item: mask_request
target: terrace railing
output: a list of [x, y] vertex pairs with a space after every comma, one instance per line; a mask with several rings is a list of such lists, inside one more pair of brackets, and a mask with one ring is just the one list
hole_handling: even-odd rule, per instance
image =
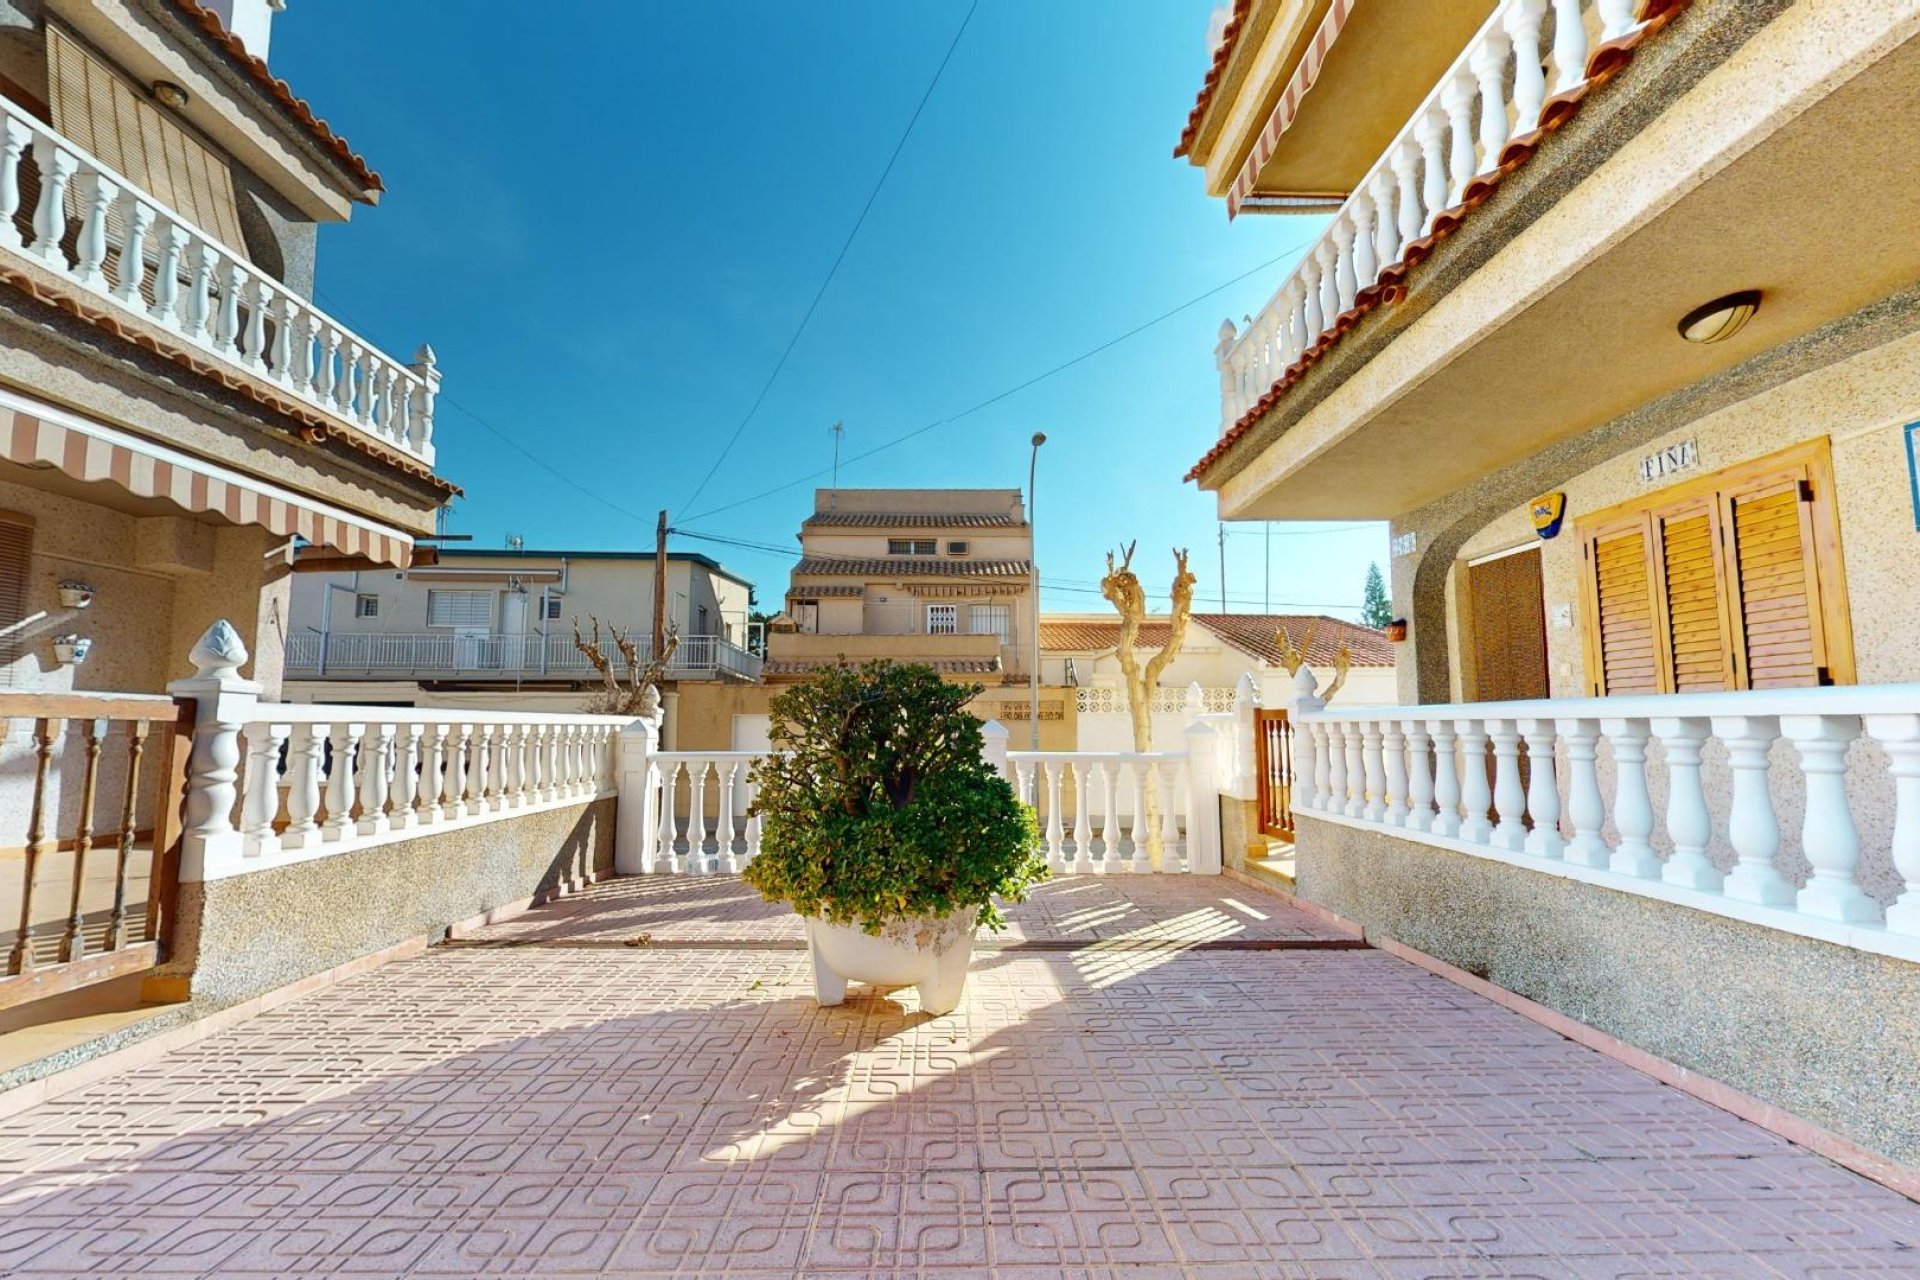
[[[424, 633], [300, 633], [287, 638], [285, 667], [290, 674], [340, 678], [448, 674], [514, 679], [593, 677], [594, 669], [566, 634], [459, 634], [444, 631]], [[735, 678], [754, 681], [764, 665], [761, 657], [719, 636], [682, 637], [669, 662], [666, 675], [671, 679]], [[650, 640], [640, 639], [637, 652], [641, 663], [650, 659]], [[624, 675], [625, 663], [616, 652], [610, 655]]]
[[440, 380], [431, 349], [423, 345], [410, 365], [395, 360], [257, 267], [238, 248], [223, 243], [9, 100], [0, 96], [0, 245], [92, 295], [100, 305], [157, 328], [184, 348], [272, 385], [295, 401], [422, 463], [432, 464], [435, 401]]

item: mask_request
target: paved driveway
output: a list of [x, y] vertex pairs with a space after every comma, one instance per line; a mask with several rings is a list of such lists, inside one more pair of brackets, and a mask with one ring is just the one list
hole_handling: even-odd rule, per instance
[[1008, 944], [979, 953], [964, 1006], [943, 1020], [918, 1016], [912, 995], [855, 988], [844, 1008], [816, 1009], [794, 928], [727, 879], [623, 881], [305, 999], [152, 1065], [0, 1123], [0, 1273], [9, 1276], [574, 1276], [1419, 1277], [1920, 1276], [1920, 1207], [1378, 951], [1360, 949], [1255, 891], [1208, 879], [1122, 877], [1058, 881], [1022, 910]]

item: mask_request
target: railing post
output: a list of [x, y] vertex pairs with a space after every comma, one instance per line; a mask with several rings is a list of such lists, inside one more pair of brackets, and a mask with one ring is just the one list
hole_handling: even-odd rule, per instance
[[1251, 674], [1244, 671], [1236, 682], [1233, 708], [1234, 720], [1234, 735], [1231, 759], [1232, 767], [1231, 794], [1241, 800], [1258, 799], [1258, 781], [1255, 775], [1255, 735], [1259, 730], [1256, 723], [1259, 700], [1256, 686]]
[[1184, 733], [1188, 756], [1187, 869], [1190, 874], [1219, 875], [1222, 865], [1222, 850], [1219, 803], [1222, 786], [1222, 763], [1218, 757], [1219, 739], [1211, 725], [1201, 720], [1193, 720], [1187, 726]]
[[653, 774], [653, 756], [658, 751], [660, 715], [657, 711], [650, 717], [636, 719], [620, 730], [618, 741], [618, 797], [616, 810], [615, 873], [622, 875], [645, 874], [655, 870], [651, 856], [659, 823], [656, 788], [650, 784]]
[[983, 760], [1011, 784], [1015, 781], [1009, 765], [1008, 752], [1009, 731], [997, 719], [990, 719], [982, 726], [983, 748]]
[[194, 882], [215, 878], [237, 868], [244, 853], [244, 835], [232, 822], [241, 752], [241, 727], [253, 717], [262, 686], [239, 676], [238, 669], [249, 657], [244, 644], [232, 625], [222, 618], [211, 625], [189, 653], [197, 674], [168, 684], [172, 695], [196, 700], [196, 717], [183, 812], [179, 881]]

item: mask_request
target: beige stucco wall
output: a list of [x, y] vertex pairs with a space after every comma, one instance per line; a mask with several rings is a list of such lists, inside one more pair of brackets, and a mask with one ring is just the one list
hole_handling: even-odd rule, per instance
[[[1525, 507], [1516, 507], [1465, 542], [1459, 563], [1511, 547], [1539, 544], [1548, 624], [1549, 666], [1553, 696], [1584, 696], [1584, 654], [1580, 630], [1581, 550], [1572, 530], [1582, 515], [1824, 435], [1831, 443], [1846, 584], [1851, 607], [1858, 681], [1865, 684], [1920, 680], [1920, 648], [1913, 644], [1905, 610], [1889, 604], [1920, 598], [1920, 541], [1904, 448], [1903, 427], [1920, 415], [1920, 333], [1823, 368], [1745, 401], [1731, 405], [1572, 477], [1559, 487], [1567, 494], [1567, 515], [1560, 537], [1540, 543]], [[1688, 440], [1698, 444], [1700, 463], [1696, 468], [1651, 484], [1639, 478], [1639, 459], [1666, 446]], [[1471, 646], [1456, 605], [1457, 573], [1447, 583], [1453, 698], [1463, 697], [1459, 655]], [[1557, 612], [1572, 624], [1556, 623]]]

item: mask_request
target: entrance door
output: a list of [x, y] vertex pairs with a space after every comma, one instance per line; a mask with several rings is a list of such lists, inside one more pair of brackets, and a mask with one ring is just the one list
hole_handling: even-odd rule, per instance
[[1549, 683], [1540, 548], [1533, 546], [1468, 565], [1467, 577], [1473, 668], [1464, 693], [1469, 701], [1506, 701], [1549, 697]]
[[523, 668], [529, 665], [526, 659], [526, 638], [529, 596], [523, 592], [511, 591], [502, 596], [500, 653], [497, 659], [498, 665], [511, 668]]

